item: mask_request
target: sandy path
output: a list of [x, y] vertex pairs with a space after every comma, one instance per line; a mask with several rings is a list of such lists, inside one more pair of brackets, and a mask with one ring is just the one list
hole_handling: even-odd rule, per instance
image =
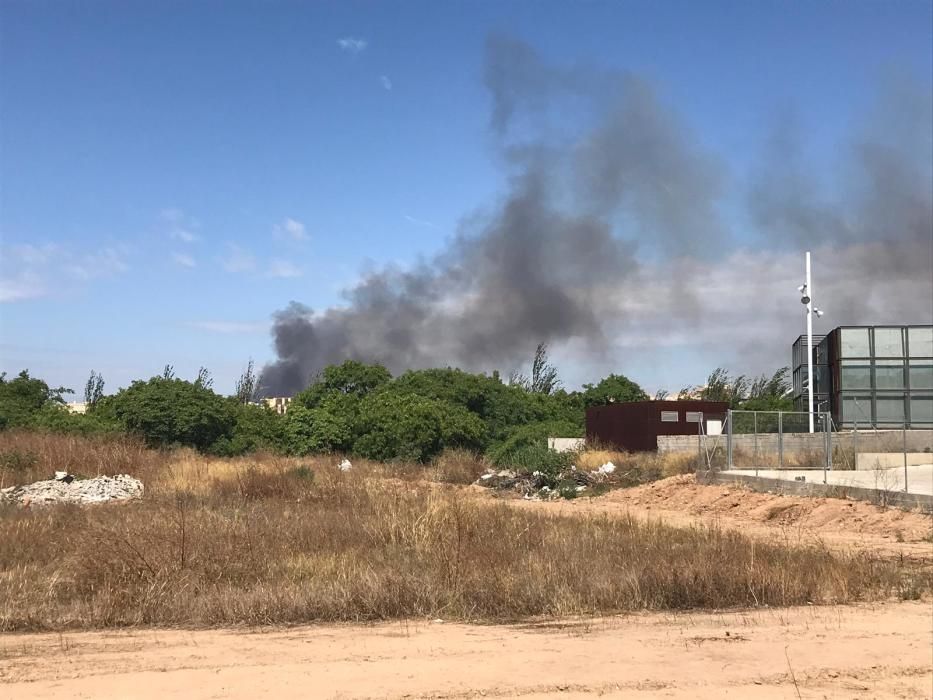
[[933, 689], [933, 609], [929, 601], [866, 606], [807, 608], [713, 614], [641, 614], [576, 623], [500, 626], [400, 622], [366, 626], [315, 626], [259, 632], [229, 631], [131, 631], [0, 636], [0, 696], [8, 700], [23, 698], [245, 698], [395, 698], [544, 697], [785, 698], [797, 698], [791, 668], [802, 698], [929, 698]]

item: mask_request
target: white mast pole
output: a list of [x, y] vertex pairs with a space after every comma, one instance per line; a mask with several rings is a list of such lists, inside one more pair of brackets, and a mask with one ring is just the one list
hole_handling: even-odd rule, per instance
[[811, 281], [811, 258], [810, 251], [806, 251], [806, 293], [810, 300], [806, 303], [807, 311], [807, 361], [809, 432], [814, 433], [814, 386], [813, 367], [812, 362], [813, 358], [812, 335], [812, 305], [813, 293]]

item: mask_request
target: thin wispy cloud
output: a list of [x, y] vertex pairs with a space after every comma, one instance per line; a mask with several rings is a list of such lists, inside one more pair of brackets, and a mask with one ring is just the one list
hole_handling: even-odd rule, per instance
[[183, 210], [172, 207], [163, 209], [160, 213], [161, 224], [167, 231], [169, 238], [185, 243], [192, 243], [201, 239], [200, 235], [196, 231], [200, 225], [197, 219], [187, 216]]
[[358, 54], [367, 48], [367, 42], [365, 39], [353, 37], [345, 37], [337, 40], [337, 44], [341, 50], [343, 50], [353, 54]]
[[176, 252], [172, 254], [172, 259], [175, 264], [181, 267], [188, 268], [196, 268], [196, 261], [192, 256], [182, 253]]
[[248, 251], [235, 244], [229, 244], [229, 254], [225, 257], [221, 259], [221, 264], [224, 270], [231, 273], [249, 272], [256, 268], [256, 258]]
[[121, 274], [130, 269], [126, 260], [127, 252], [123, 246], [110, 246], [88, 252], [78, 253], [61, 244], [53, 243], [38, 244], [22, 244], [0, 247], [0, 302], [12, 302], [45, 297], [56, 293], [72, 293], [77, 287], [95, 279], [110, 277]]
[[127, 271], [129, 267], [125, 260], [125, 252], [115, 247], [106, 247], [98, 251], [79, 256], [63, 266], [63, 270], [80, 280], [86, 281], [91, 279], [119, 274]]
[[255, 334], [268, 332], [269, 326], [269, 322], [249, 322], [218, 320], [200, 320], [186, 322], [186, 326], [196, 329], [221, 334]]
[[380, 82], [385, 90], [390, 91], [392, 90], [393, 85], [389, 77], [383, 74], [380, 78]]
[[268, 273], [269, 277], [280, 278], [294, 278], [299, 277], [304, 273], [301, 269], [289, 261], [280, 259], [275, 259], [270, 262]]
[[305, 226], [302, 222], [291, 218], [287, 218], [280, 224], [276, 224], [273, 228], [273, 232], [276, 238], [285, 238], [297, 241], [303, 241], [308, 240], [309, 236]]
[[426, 227], [435, 229], [439, 228], [435, 224], [429, 221], [416, 218], [407, 214], [403, 214], [404, 218], [409, 222], [418, 226]]

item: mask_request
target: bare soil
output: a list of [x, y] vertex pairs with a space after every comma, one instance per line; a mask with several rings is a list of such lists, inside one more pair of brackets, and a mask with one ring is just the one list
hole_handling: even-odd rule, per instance
[[924, 513], [876, 506], [866, 502], [831, 498], [817, 498], [761, 493], [739, 486], [697, 484], [694, 475], [680, 475], [632, 488], [614, 490], [597, 497], [555, 501], [511, 501], [516, 506], [564, 514], [585, 513], [628, 514], [641, 519], [655, 519], [682, 526], [711, 525], [740, 530], [743, 534], [764, 539], [800, 543], [822, 544], [833, 549], [865, 549], [873, 552], [933, 559], [933, 517]]
[[931, 648], [931, 601], [866, 606], [814, 607], [698, 614], [637, 614], [592, 620], [496, 626], [417, 622], [221, 631], [140, 630], [84, 633], [0, 635], [0, 695], [7, 700], [67, 698], [217, 698], [240, 699], [304, 697], [325, 698], [584, 698], [595, 697], [682, 698], [929, 698], [933, 687], [933, 656]]

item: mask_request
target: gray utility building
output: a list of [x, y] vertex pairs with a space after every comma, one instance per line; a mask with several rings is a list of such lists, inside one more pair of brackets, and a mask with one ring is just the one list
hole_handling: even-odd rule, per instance
[[[837, 428], [859, 426], [933, 428], [933, 325], [910, 325], [906, 326], [843, 326], [834, 329], [824, 336], [813, 336], [814, 410], [829, 411]], [[806, 411], [808, 403], [807, 382], [807, 338], [802, 334], [792, 346], [793, 387], [796, 410]]]

